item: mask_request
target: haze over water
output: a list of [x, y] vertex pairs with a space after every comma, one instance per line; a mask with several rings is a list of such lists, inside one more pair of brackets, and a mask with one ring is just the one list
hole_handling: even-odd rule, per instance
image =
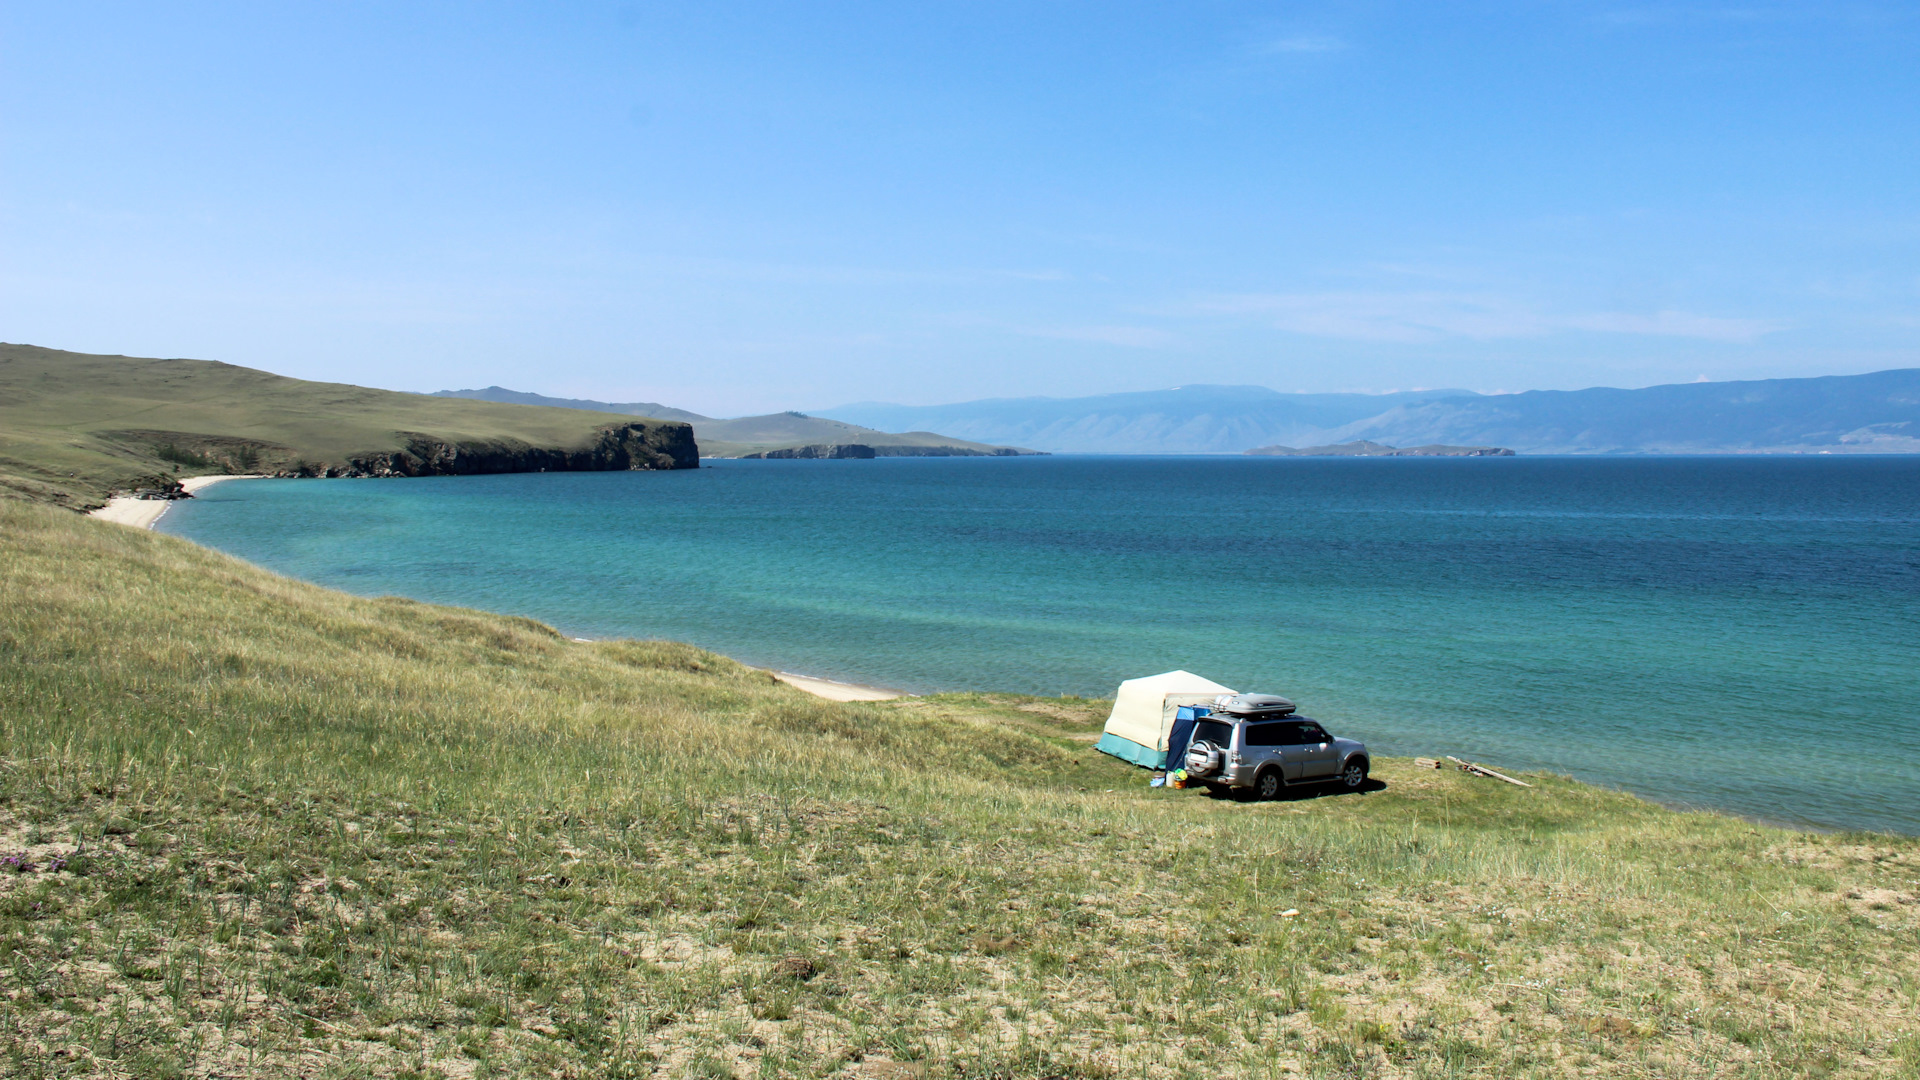
[[1718, 458], [1312, 459], [1059, 457], [801, 462], [721, 461], [695, 472], [551, 474], [356, 482], [280, 480], [222, 484], [168, 511], [160, 527], [278, 571], [364, 595], [395, 594], [533, 616], [581, 637], [638, 636], [688, 640], [755, 664], [918, 691], [976, 689], [1109, 695], [1120, 679], [1183, 667], [1247, 691], [1283, 692], [1338, 732], [1365, 738], [1380, 754], [1454, 754], [1521, 769], [1546, 768], [1679, 803], [1816, 826], [1920, 831], [1920, 458]]

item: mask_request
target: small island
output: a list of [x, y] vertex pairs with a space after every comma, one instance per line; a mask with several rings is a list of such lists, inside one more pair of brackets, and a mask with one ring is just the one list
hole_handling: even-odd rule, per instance
[[1488, 446], [1455, 446], [1438, 444], [1407, 448], [1399, 448], [1364, 440], [1349, 443], [1303, 448], [1276, 445], [1244, 450], [1245, 455], [1262, 456], [1332, 457], [1499, 457], [1514, 456], [1516, 452], [1509, 448]]

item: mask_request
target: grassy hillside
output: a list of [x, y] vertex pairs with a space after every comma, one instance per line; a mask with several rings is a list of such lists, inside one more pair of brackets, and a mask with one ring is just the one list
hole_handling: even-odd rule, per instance
[[110, 491], [180, 474], [285, 469], [300, 463], [338, 466], [351, 456], [400, 450], [411, 433], [469, 445], [571, 448], [586, 445], [600, 427], [632, 417], [449, 399], [293, 379], [222, 363], [181, 359], [163, 360], [81, 354], [21, 345], [0, 345], [0, 494], [85, 506], [99, 505]]
[[1398, 1076], [1877, 1077], [1920, 1073], [1920, 842], [1867, 835], [1803, 835], [1706, 814], [1684, 814], [1549, 776], [1531, 790], [1383, 761], [1384, 790], [1253, 805], [1143, 787], [1141, 774], [1090, 752], [1101, 702], [971, 695], [860, 705], [828, 704], [696, 648], [655, 642], [572, 643], [536, 622], [389, 599], [361, 600], [276, 577], [182, 542], [19, 502], [0, 504], [0, 973], [0, 1071], [17, 1076], [688, 1076], [1037, 1077]]

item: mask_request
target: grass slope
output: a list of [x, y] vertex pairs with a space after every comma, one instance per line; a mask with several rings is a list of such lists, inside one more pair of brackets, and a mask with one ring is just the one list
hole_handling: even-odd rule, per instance
[[310, 382], [216, 362], [182, 359], [159, 360], [74, 353], [23, 345], [0, 345], [0, 493], [84, 507], [99, 505], [109, 492], [168, 475], [290, 467], [296, 461], [338, 465], [350, 455], [403, 448], [402, 432], [425, 434], [451, 442], [570, 447], [585, 445], [598, 427], [632, 417], [431, 397], [338, 384]]
[[1531, 790], [1382, 761], [1382, 791], [1250, 805], [1143, 787], [1141, 774], [1090, 752], [1103, 703], [972, 694], [852, 706], [819, 701], [694, 647], [654, 642], [574, 643], [531, 621], [389, 599], [358, 599], [280, 578], [180, 541], [20, 502], [0, 504], [0, 1038], [0, 1072], [18, 1076], [736, 1076], [993, 1077], [1442, 1076], [1879, 1077], [1920, 1071], [1920, 842], [1879, 836], [1798, 834], [1707, 814], [1684, 814], [1547, 775]]

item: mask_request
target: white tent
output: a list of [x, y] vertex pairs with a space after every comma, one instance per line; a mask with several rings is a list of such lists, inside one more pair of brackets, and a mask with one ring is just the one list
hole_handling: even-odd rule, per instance
[[1122, 682], [1118, 689], [1111, 714], [1096, 748], [1132, 763], [1153, 768], [1165, 767], [1168, 737], [1179, 707], [1209, 703], [1218, 695], [1236, 693], [1232, 689], [1184, 670], [1170, 672]]

